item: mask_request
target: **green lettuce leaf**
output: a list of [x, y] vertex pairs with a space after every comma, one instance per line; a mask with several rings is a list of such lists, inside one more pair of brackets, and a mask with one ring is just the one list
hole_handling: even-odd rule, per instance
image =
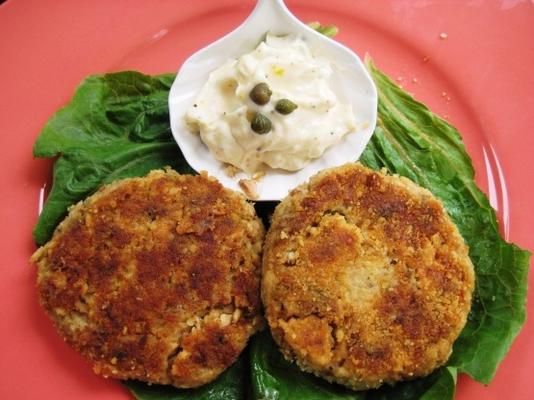
[[385, 386], [377, 390], [372, 390], [356, 392], [335, 384], [331, 384], [326, 381], [311, 374], [302, 372], [296, 365], [290, 363], [281, 355], [274, 341], [268, 332], [263, 332], [254, 338], [251, 347], [251, 383], [254, 399], [276, 400], [291, 399], [320, 400], [385, 400], [408, 399], [442, 400], [453, 399], [456, 381], [456, 370], [452, 368], [441, 368], [426, 378], [397, 384], [393, 387]]
[[[470, 255], [476, 268], [477, 280], [475, 299], [466, 327], [457, 341], [449, 364], [426, 378], [366, 392], [354, 392], [326, 382], [303, 372], [283, 360], [267, 332], [259, 336], [252, 342], [250, 362], [251, 397], [270, 399], [453, 399], [457, 372], [464, 372], [484, 383], [488, 383], [524, 322], [527, 274], [530, 254], [501, 239], [495, 214], [485, 196], [475, 185], [473, 168], [457, 131], [410, 97], [368, 62], [368, 67], [379, 89], [379, 120], [375, 134], [361, 158], [362, 162], [374, 169], [385, 167], [391, 172], [406, 176], [430, 190], [441, 199], [470, 247]], [[167, 98], [173, 75], [147, 76], [134, 71], [88, 77], [79, 87], [70, 103], [54, 115], [41, 132], [34, 147], [34, 155], [40, 157], [58, 157], [54, 165], [54, 181], [52, 189], [34, 232], [36, 243], [43, 244], [50, 238], [58, 222], [66, 215], [68, 207], [95, 191], [101, 184], [129, 176], [142, 176], [150, 170], [168, 165], [183, 173], [193, 173], [172, 138], [168, 121]], [[129, 382], [128, 386], [139, 399], [210, 399], [245, 398], [246, 381], [242, 361], [213, 383], [196, 391], [182, 391], [167, 387]], [[275, 203], [259, 203], [255, 206], [266, 223]]]
[[229, 368], [214, 381], [201, 387], [194, 389], [178, 389], [171, 386], [163, 385], [149, 385], [145, 383], [136, 381], [130, 381], [124, 382], [124, 385], [132, 392], [136, 399], [141, 400], [184, 400], [188, 399], [203, 400], [244, 400], [246, 396], [247, 385], [245, 379], [248, 367], [248, 358], [245, 352], [236, 363]]
[[59, 157], [54, 164], [53, 186], [34, 231], [34, 238], [38, 246], [46, 243], [50, 238], [56, 226], [66, 216], [67, 208], [96, 190], [100, 185], [121, 178], [144, 175], [152, 169], [170, 166], [183, 173], [194, 173], [185, 161], [173, 139], [170, 131], [167, 100], [174, 75], [169, 74], [152, 77], [136, 72], [119, 72], [121, 73], [92, 76], [84, 80], [77, 90], [71, 102], [52, 117], [45, 126], [38, 137], [33, 149], [34, 157]]

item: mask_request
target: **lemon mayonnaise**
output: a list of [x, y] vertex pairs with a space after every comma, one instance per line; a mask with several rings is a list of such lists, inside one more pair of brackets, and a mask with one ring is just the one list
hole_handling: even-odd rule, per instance
[[343, 136], [357, 129], [352, 106], [342, 103], [330, 86], [334, 70], [330, 61], [313, 53], [304, 41], [294, 36], [279, 37], [268, 35], [252, 52], [227, 62], [212, 72], [194, 102], [185, 115], [186, 122], [193, 132], [197, 133], [217, 160], [230, 164], [248, 173], [257, 173], [269, 167], [290, 171], [302, 169], [312, 160], [321, 156], [327, 148], [339, 142]]

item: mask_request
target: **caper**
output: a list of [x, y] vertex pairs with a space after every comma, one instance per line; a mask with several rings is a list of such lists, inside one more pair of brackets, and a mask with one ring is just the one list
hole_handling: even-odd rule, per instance
[[279, 113], [285, 115], [287, 115], [293, 112], [298, 106], [294, 103], [291, 101], [287, 99], [281, 99], [276, 103], [275, 108], [275, 110]]
[[264, 105], [268, 103], [272, 94], [272, 92], [268, 85], [264, 81], [254, 86], [249, 95], [249, 96], [253, 102], [259, 105]]
[[271, 121], [264, 115], [260, 113], [256, 112], [253, 117], [251, 123], [251, 129], [255, 132], [259, 134], [265, 134], [271, 131], [272, 127]]

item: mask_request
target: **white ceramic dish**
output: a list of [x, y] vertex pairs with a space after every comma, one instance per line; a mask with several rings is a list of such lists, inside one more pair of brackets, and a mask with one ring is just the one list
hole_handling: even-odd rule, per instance
[[377, 89], [359, 57], [352, 51], [339, 43], [316, 32], [291, 14], [282, 0], [259, 0], [254, 10], [241, 26], [227, 35], [194, 54], [182, 65], [171, 88], [169, 96], [170, 121], [173, 135], [189, 164], [197, 171], [206, 171], [220, 181], [225, 187], [240, 191], [239, 180], [249, 177], [242, 172], [230, 178], [224, 170], [225, 165], [214, 158], [197, 134], [192, 134], [184, 122], [184, 115], [207, 80], [209, 73], [231, 58], [236, 58], [254, 49], [263, 38], [267, 32], [277, 35], [296, 34], [308, 43], [310, 48], [331, 60], [334, 68], [334, 77], [332, 87], [342, 102], [352, 105], [356, 116], [357, 130], [346, 135], [341, 142], [331, 147], [319, 158], [313, 161], [300, 171], [292, 172], [271, 169], [256, 183], [260, 201], [279, 200], [286, 196], [288, 192], [322, 169], [339, 165], [358, 159], [372, 135], [376, 124], [377, 112]]

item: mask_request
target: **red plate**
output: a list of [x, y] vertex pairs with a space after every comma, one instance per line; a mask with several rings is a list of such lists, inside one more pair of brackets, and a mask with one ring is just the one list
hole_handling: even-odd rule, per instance
[[[151, 73], [175, 71], [187, 56], [237, 26], [254, 6], [252, 0], [198, 1], [162, 0], [156, 3], [129, 0], [49, 2], [34, 0], [9, 0], [0, 7], [0, 98], [2, 194], [0, 252], [2, 258], [0, 273], [1, 316], [0, 399], [127, 399], [129, 394], [117, 383], [96, 377], [85, 362], [59, 339], [50, 322], [38, 305], [35, 290], [35, 272], [27, 260], [35, 248], [30, 234], [36, 220], [40, 189], [50, 178], [51, 162], [31, 159], [31, 147], [40, 129], [53, 112], [68, 101], [78, 83], [88, 74], [130, 69]], [[362, 55], [368, 52], [380, 67], [433, 110], [451, 121], [462, 133], [475, 165], [478, 183], [489, 196], [501, 219], [502, 231], [508, 239], [530, 249], [534, 248], [532, 200], [534, 133], [534, 80], [531, 75], [534, 65], [534, 6], [532, 0], [473, 0], [466, 2], [435, 0], [344, 1], [340, 0], [288, 0], [288, 6], [304, 21], [318, 20], [340, 26], [338, 39]], [[465, 377], [459, 379], [457, 399], [534, 399], [532, 372], [534, 368], [534, 308], [530, 307], [529, 320], [491, 384], [485, 387]]]

